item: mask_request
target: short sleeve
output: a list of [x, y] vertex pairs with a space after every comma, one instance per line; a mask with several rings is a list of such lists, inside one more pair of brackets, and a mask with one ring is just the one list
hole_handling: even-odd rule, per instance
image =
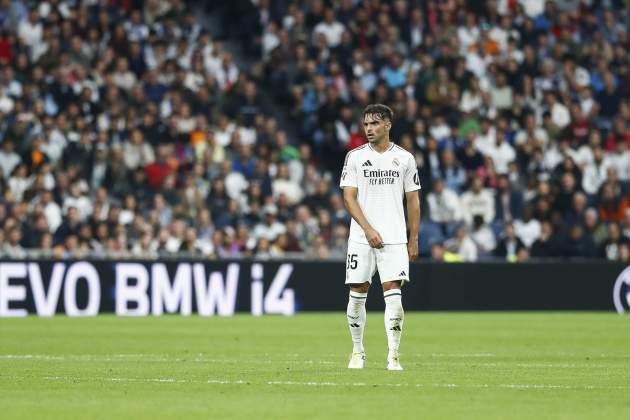
[[412, 155], [410, 156], [406, 168], [404, 178], [404, 188], [405, 192], [409, 192], [419, 190], [421, 189], [420, 181], [415, 160]]
[[349, 152], [346, 156], [340, 179], [340, 187], [358, 187], [357, 180], [357, 175], [354, 160]]

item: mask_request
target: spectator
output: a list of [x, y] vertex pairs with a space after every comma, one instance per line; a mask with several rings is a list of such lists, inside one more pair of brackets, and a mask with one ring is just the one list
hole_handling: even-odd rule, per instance
[[276, 205], [268, 205], [263, 208], [264, 218], [263, 222], [260, 223], [254, 227], [253, 235], [257, 238], [264, 238], [271, 242], [279, 235], [286, 232], [286, 227], [276, 220], [277, 210]]
[[46, 218], [47, 225], [51, 233], [54, 233], [61, 224], [62, 222], [62, 214], [60, 206], [53, 200], [53, 196], [52, 192], [48, 191], [44, 191], [40, 202], [43, 213]]
[[427, 203], [429, 207], [429, 216], [430, 220], [443, 226], [446, 230], [450, 232], [454, 231], [454, 224], [460, 222], [463, 218], [460, 200], [455, 192], [445, 186], [444, 181], [440, 179], [435, 179], [433, 186], [433, 190], [427, 195]]
[[8, 188], [12, 193], [14, 198], [17, 202], [21, 202], [24, 196], [25, 191], [29, 189], [32, 184], [33, 178], [28, 176], [28, 169], [26, 165], [22, 164], [18, 164], [13, 171], [12, 175], [8, 181]]
[[441, 171], [443, 178], [448, 188], [458, 193], [462, 192], [466, 179], [466, 175], [464, 170], [456, 160], [453, 151], [449, 149], [445, 149], [442, 153]]
[[78, 209], [73, 206], [67, 207], [66, 215], [63, 220], [55, 232], [54, 241], [56, 244], [63, 243], [66, 237], [70, 235], [74, 235], [78, 234], [80, 227], [81, 222], [80, 217], [80, 213]]
[[594, 243], [589, 237], [585, 235], [584, 230], [581, 225], [575, 225], [570, 228], [568, 234], [565, 238], [562, 248], [562, 255], [567, 258], [591, 258], [596, 257], [596, 251]]
[[523, 217], [514, 221], [514, 229], [517, 236], [522, 241], [525, 246], [529, 249], [532, 245], [541, 235], [541, 223], [537, 220], [533, 218], [533, 210], [528, 206], [523, 209]]
[[581, 192], [575, 192], [572, 197], [571, 207], [565, 212], [564, 217], [565, 224], [568, 226], [571, 226], [582, 223], [586, 216], [586, 212], [588, 203], [586, 195]]
[[495, 212], [497, 220], [507, 222], [520, 218], [523, 206], [523, 201], [522, 196], [518, 191], [513, 191], [509, 179], [505, 174], [498, 177], [497, 192], [495, 196]]
[[479, 255], [485, 257], [490, 256], [496, 247], [496, 239], [492, 230], [487, 223], [485, 224], [481, 215], [477, 215], [473, 217], [473, 228], [470, 236], [477, 247]]
[[513, 223], [506, 223], [504, 230], [504, 236], [499, 243], [494, 252], [494, 255], [508, 261], [515, 261], [517, 258], [518, 251], [523, 248], [526, 248], [524, 244], [521, 239], [517, 237], [514, 227]]
[[227, 208], [222, 212], [219, 215], [215, 220], [215, 224], [216, 228], [224, 230], [229, 227], [234, 228], [238, 223], [242, 221], [243, 217], [238, 199], [230, 199], [228, 202]]
[[147, 165], [146, 168], [147, 182], [150, 188], [156, 191], [160, 190], [167, 176], [173, 172], [174, 166], [172, 162], [169, 158], [171, 148], [165, 145], [159, 145], [156, 160]]
[[79, 182], [75, 182], [70, 188], [69, 195], [65, 198], [62, 211], [67, 214], [69, 208], [73, 208], [77, 209], [79, 218], [82, 222], [86, 221], [91, 214], [92, 214], [93, 208], [91, 200], [86, 196], [82, 190], [86, 187]]
[[501, 131], [496, 131], [495, 140], [494, 144], [491, 144], [486, 147], [485, 152], [492, 160], [498, 174], [507, 174], [509, 164], [514, 161], [516, 154], [513, 148], [505, 140], [505, 133]]
[[6, 180], [8, 180], [16, 166], [22, 161], [20, 157], [15, 151], [14, 141], [7, 139], [2, 143], [2, 149], [0, 149], [0, 175]]
[[152, 146], [145, 141], [143, 132], [139, 129], [133, 129], [129, 141], [124, 144], [123, 149], [125, 165], [128, 169], [133, 170], [139, 167], [143, 168], [155, 161], [155, 155]]
[[459, 226], [455, 231], [455, 237], [445, 242], [445, 247], [456, 254], [465, 262], [473, 262], [477, 261], [478, 255], [477, 247], [472, 239], [468, 235], [464, 226]]
[[513, 92], [512, 87], [507, 84], [506, 77], [504, 73], [499, 73], [497, 77], [496, 85], [490, 89], [490, 102], [493, 107], [499, 110], [507, 109], [512, 108], [513, 102]]
[[555, 210], [562, 215], [566, 215], [570, 212], [574, 196], [579, 192], [575, 176], [571, 172], [567, 172], [561, 175], [560, 191], [558, 191], [553, 204]]
[[324, 20], [315, 25], [313, 32], [314, 39], [318, 39], [322, 34], [326, 41], [327, 45], [332, 48], [336, 47], [340, 44], [342, 35], [345, 29], [344, 25], [337, 21], [334, 9], [330, 8], [327, 8], [324, 13]]
[[472, 226], [472, 220], [475, 215], [479, 215], [484, 218], [484, 223], [491, 223], [494, 219], [495, 215], [494, 200], [491, 190], [483, 188], [482, 180], [477, 176], [475, 176], [472, 181], [471, 189], [463, 194], [461, 199], [463, 218], [469, 226]]
[[601, 147], [598, 146], [593, 149], [593, 160], [586, 165], [583, 172], [582, 183], [582, 187], [587, 194], [591, 195], [595, 195], [605, 180], [608, 168], [611, 164], [610, 160], [606, 158]]
[[210, 253], [210, 248], [198, 239], [196, 229], [192, 227], [188, 227], [185, 231], [185, 237], [184, 241], [180, 244], [179, 252], [184, 252], [191, 256], [208, 256]]
[[434, 243], [431, 248], [431, 257], [434, 261], [451, 263], [454, 262], [463, 262], [463, 258], [458, 254], [449, 251], [445, 248], [443, 244], [439, 243]]
[[621, 103], [621, 97], [619, 92], [616, 88], [614, 77], [611, 72], [607, 71], [604, 76], [604, 89], [596, 96], [598, 115], [599, 117], [598, 124], [601, 129], [607, 130], [611, 130], [613, 117], [617, 114]]
[[599, 223], [597, 210], [591, 207], [585, 211], [583, 225], [585, 230], [585, 234], [591, 238], [597, 247], [598, 247], [606, 240], [607, 236], [607, 226]]
[[255, 259], [263, 260], [267, 260], [272, 257], [270, 243], [269, 239], [265, 237], [260, 237], [258, 240], [253, 254]]
[[26, 257], [26, 252], [21, 244], [22, 238], [22, 233], [19, 227], [15, 226], [8, 230], [8, 234], [6, 239], [2, 247], [2, 252], [10, 258], [21, 259]]
[[[34, 9], [29, 11], [27, 19], [20, 22], [17, 31], [18, 35], [25, 45], [32, 48], [41, 43], [43, 35], [43, 26], [38, 11]], [[38, 57], [32, 57], [33, 59]]]
[[467, 174], [473, 173], [479, 170], [484, 164], [483, 156], [478, 149], [476, 145], [475, 131], [469, 131], [469, 132], [466, 138], [465, 146], [461, 148], [456, 152], [457, 158], [461, 163], [463, 168], [466, 170]]
[[[536, 124], [536, 118], [534, 113], [529, 113], [525, 116], [524, 127], [516, 133], [515, 139], [515, 143], [517, 146], [524, 147], [528, 145], [538, 148], [546, 148], [549, 140], [547, 132], [541, 127]], [[581, 131], [577, 136], [580, 137], [583, 135]], [[573, 130], [575, 137], [575, 127]]]
[[534, 241], [531, 247], [531, 256], [537, 258], [549, 258], [557, 256], [558, 251], [557, 248], [557, 244], [553, 236], [553, 229], [551, 223], [547, 221], [541, 222], [541, 233], [539, 238]]
[[552, 90], [545, 91], [545, 104], [551, 114], [551, 121], [555, 127], [561, 130], [568, 126], [571, 121], [571, 117], [568, 108], [562, 103], [558, 101], [556, 93]]
[[312, 255], [317, 259], [321, 259], [325, 260], [331, 258], [331, 252], [324, 238], [320, 236], [317, 236], [314, 241], [312, 249]]
[[316, 191], [312, 194], [304, 198], [303, 202], [312, 210], [310, 211], [316, 211], [323, 208], [327, 208], [330, 204], [330, 199], [331, 195], [329, 182], [325, 179], [320, 179], [317, 183], [317, 187]]
[[623, 195], [621, 191], [615, 192], [615, 186], [611, 183], [607, 183], [602, 186], [601, 193], [600, 203], [598, 207], [599, 215], [599, 219], [603, 222], [618, 222], [623, 219], [626, 211], [630, 206], [630, 197]]
[[601, 251], [602, 256], [609, 260], [614, 261], [619, 260], [622, 252], [621, 246], [630, 244], [630, 239], [626, 237], [622, 236], [619, 225], [615, 223], [608, 223], [608, 239], [602, 244]]
[[491, 124], [491, 120], [486, 117], [481, 119], [480, 131], [478, 135], [475, 140], [475, 145], [482, 154], [486, 155], [488, 150], [496, 144], [496, 128]]

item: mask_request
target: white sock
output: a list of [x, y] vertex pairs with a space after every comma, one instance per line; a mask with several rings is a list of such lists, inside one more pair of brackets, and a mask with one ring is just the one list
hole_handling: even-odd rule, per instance
[[363, 343], [363, 336], [366, 319], [366, 312], [365, 305], [367, 297], [367, 293], [359, 293], [351, 291], [349, 295], [349, 300], [347, 308], [347, 319], [353, 343], [353, 352], [364, 352]]
[[388, 343], [389, 352], [398, 351], [400, 343], [404, 318], [404, 312], [401, 300], [401, 289], [390, 289], [384, 293], [385, 307], [384, 320]]

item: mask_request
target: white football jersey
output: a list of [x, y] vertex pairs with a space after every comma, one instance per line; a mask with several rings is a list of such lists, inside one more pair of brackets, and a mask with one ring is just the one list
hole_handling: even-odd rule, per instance
[[[379, 154], [369, 143], [354, 149], [347, 153], [341, 176], [340, 187], [358, 187], [358, 202], [361, 209], [370, 224], [380, 235], [384, 244], [396, 244], [407, 243], [406, 223], [403, 204], [404, 193], [421, 189], [414, 155], [394, 144], [385, 152]], [[356, 221], [352, 219], [350, 229], [349, 240], [361, 243], [368, 244], [364, 231]]]

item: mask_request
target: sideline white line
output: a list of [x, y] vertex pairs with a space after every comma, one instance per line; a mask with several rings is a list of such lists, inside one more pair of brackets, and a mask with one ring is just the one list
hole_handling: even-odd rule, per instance
[[[11, 354], [0, 354], [0, 360], [6, 359], [13, 360], [71, 361], [86, 362], [165, 362], [169, 363], [178, 362], [211, 363], [240, 364], [285, 364], [318, 365], [336, 365], [345, 363], [342, 357], [335, 357], [336, 361], [324, 360], [311, 360], [289, 359], [272, 360], [268, 359], [228, 359], [193, 356], [187, 358], [163, 356], [151, 354], [117, 354], [91, 355], [87, 354], [79, 355], [52, 355], [30, 354], [17, 355]], [[416, 363], [421, 366], [465, 365], [472, 367], [485, 367], [498, 368], [507, 367], [557, 369], [611, 369], [616, 367], [606, 364], [598, 364], [587, 361], [583, 363], [514, 363], [515, 360], [495, 362], [488, 362], [474, 361], [470, 362], [458, 361], [426, 361], [426, 356], [416, 355], [416, 357], [420, 357], [424, 360]]]
[[[36, 354], [0, 354], [0, 359], [27, 359], [62, 360], [69, 358], [91, 358], [104, 357], [125, 359], [126, 358], [145, 358], [150, 357], [155, 358], [174, 359], [170, 355], [166, 355], [147, 353], [123, 353], [119, 354], [80, 354], [58, 355]], [[496, 354], [490, 353], [419, 353], [415, 354], [408, 354], [409, 357], [424, 358], [485, 358], [502, 357]], [[563, 353], [553, 353], [551, 354], [534, 354], [538, 357], [576, 357], [581, 358], [590, 356], [591, 360], [603, 358], [618, 359], [625, 359], [630, 358], [630, 355], [620, 354], [597, 354], [593, 355], [585, 354]], [[265, 357], [275, 357], [279, 356], [297, 359], [304, 356], [303, 354], [273, 354], [265, 353], [260, 355], [262, 361]], [[318, 357], [338, 360], [340, 354], [325, 354]], [[203, 353], [189, 355], [192, 357], [203, 358]], [[512, 357], [509, 354], [504, 357]], [[183, 359], [179, 356], [178, 359]]]
[[298, 360], [300, 359], [288, 360], [248, 359], [231, 359], [192, 357], [187, 358], [183, 357], [166, 357], [157, 355], [145, 354], [124, 354], [102, 355], [34, 355], [30, 354], [20, 355], [5, 354], [0, 356], [0, 360], [19, 360], [68, 361], [91, 362], [128, 362], [132, 361], [151, 362], [185, 362], [208, 363], [223, 363], [236, 364], [249, 363], [264, 364], [285, 363], [314, 364], [331, 365], [338, 364], [339, 362], [320, 360]]
[[496, 357], [496, 355], [492, 353], [472, 353], [468, 354], [464, 353], [433, 353], [429, 354], [416, 354], [415, 357], [448, 357], [459, 358], [457, 357], [466, 358], [481, 358]]
[[588, 362], [582, 364], [574, 363], [515, 363], [512, 359], [511, 361], [493, 362], [482, 362], [472, 361], [468, 362], [454, 361], [430, 362], [416, 363], [421, 366], [465, 366], [471, 368], [483, 367], [498, 368], [511, 368], [516, 367], [520, 368], [569, 369], [612, 369], [616, 368], [615, 366], [606, 364], [595, 364]]
[[428, 388], [443, 388], [452, 389], [456, 388], [493, 389], [519, 389], [552, 390], [629, 390], [630, 386], [609, 386], [587, 385], [578, 386], [574, 385], [540, 384], [447, 384], [435, 383], [431, 384], [413, 383], [406, 384], [402, 383], [390, 383], [372, 384], [360, 382], [342, 383], [325, 381], [321, 382], [313, 381], [271, 381], [253, 382], [241, 380], [222, 380], [218, 379], [200, 380], [193, 380], [169, 378], [135, 378], [113, 377], [84, 377], [62, 376], [46, 376], [41, 379], [52, 381], [60, 381], [64, 382], [77, 381], [131, 382], [148, 383], [189, 383], [219, 385], [257, 385], [280, 386], [302, 386], [325, 387], [405, 387]]
[[240, 380], [231, 381], [229, 380], [219, 380], [213, 379], [205, 381], [199, 380], [180, 379], [170, 378], [136, 378], [114, 377], [85, 377], [63, 376], [47, 376], [42, 379], [52, 381], [98, 381], [121, 382], [145, 382], [168, 383], [188, 383], [234, 385], [248, 384], [251, 382]]
[[[146, 353], [122, 353], [120, 354], [103, 354], [57, 355], [35, 354], [0, 354], [0, 359], [27, 359], [31, 358], [50, 359], [54, 359], [68, 357], [101, 357], [124, 358], [165, 357], [169, 355], [165, 355]], [[491, 353], [437, 353], [423, 354], [422, 353], [410, 355], [410, 356], [422, 358], [431, 357], [451, 357], [455, 358], [476, 357], [482, 358], [489, 357], [496, 357], [496, 355]], [[261, 357], [268, 357], [279, 356], [291, 358], [298, 358], [303, 357], [303, 354], [294, 353], [292, 354], [275, 354], [263, 353]], [[327, 354], [320, 357], [335, 359], [339, 358], [339, 354]], [[190, 355], [193, 356], [203, 357], [203, 354]]]
[[19, 355], [7, 354], [3, 354], [5, 355], [0, 355], [0, 359], [5, 359], [28, 360], [33, 359], [38, 360], [65, 360], [65, 356], [43, 355], [37, 355], [25, 354]]

